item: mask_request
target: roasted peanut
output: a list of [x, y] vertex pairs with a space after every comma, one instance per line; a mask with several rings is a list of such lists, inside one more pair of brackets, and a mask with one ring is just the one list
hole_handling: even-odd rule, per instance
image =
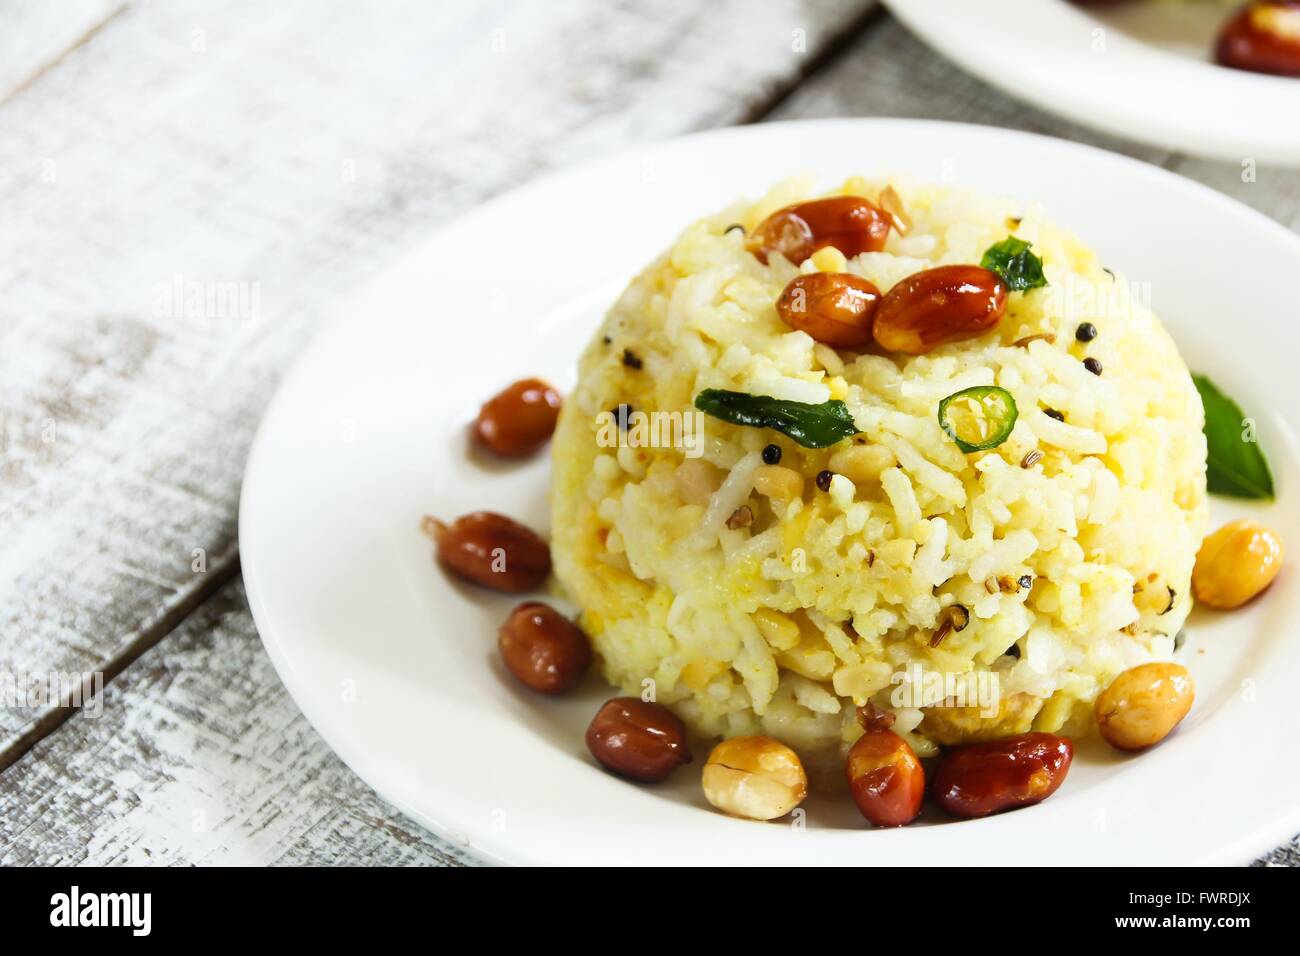
[[706, 798], [714, 806], [731, 815], [756, 820], [769, 820], [786, 815], [800, 804], [807, 795], [807, 777], [797, 753], [773, 738], [764, 736], [744, 736], [723, 741], [713, 749], [703, 770], [702, 783]]
[[977, 337], [997, 325], [1006, 308], [1007, 289], [1001, 278], [992, 272], [977, 266], [951, 264], [917, 272], [895, 284], [884, 297], [877, 308], [872, 328], [875, 341], [885, 350], [914, 355], [923, 354], [943, 344]]
[[1192, 576], [1192, 590], [1196, 601], [1218, 609], [1232, 609], [1242, 605], [1269, 587], [1281, 568], [1284, 550], [1281, 539], [1267, 527], [1248, 520], [1236, 520], [1225, 525], [1205, 538], [1197, 555]]
[[499, 630], [499, 649], [507, 669], [526, 686], [541, 693], [552, 695], [564, 693], [576, 686], [590, 663], [592, 655], [589, 641], [581, 629], [549, 606], [538, 602], [526, 602], [516, 607]]
[[1295, 0], [1273, 0], [1273, 2], [1253, 2], [1243, 8], [1226, 22], [1220, 31], [1215, 50], [1215, 60], [1222, 65], [1243, 70], [1289, 76], [1300, 76], [1300, 3]]
[[792, 328], [804, 332], [817, 341], [838, 349], [860, 349], [870, 344], [872, 318], [880, 300], [880, 292], [872, 283], [853, 274], [820, 272], [797, 276], [791, 280], [777, 301], [776, 308], [781, 319]]
[[436, 542], [437, 558], [446, 569], [471, 582], [497, 590], [515, 593], [532, 590], [542, 584], [550, 572], [551, 564], [548, 544], [531, 530], [505, 516], [491, 512], [482, 511], [461, 516], [449, 526], [427, 515], [422, 521], [421, 529]]
[[933, 781], [932, 798], [946, 812], [956, 817], [972, 818], [1038, 803], [1054, 793], [1064, 780], [1072, 760], [1073, 748], [1068, 739], [1045, 733], [1033, 732], [961, 748], [946, 754], [941, 760]]
[[882, 827], [901, 826], [911, 822], [920, 812], [925, 789], [925, 776], [919, 760], [910, 745], [896, 733], [886, 728], [867, 729], [850, 750], [846, 762], [846, 776], [853, 800], [864, 817], [874, 825]]
[[561, 405], [561, 396], [555, 389], [539, 379], [531, 378], [516, 382], [486, 402], [481, 408], [473, 428], [473, 434], [478, 443], [499, 456], [513, 458], [523, 457], [532, 454], [549, 440], [555, 428]]
[[632, 697], [619, 697], [606, 702], [595, 715], [586, 733], [586, 741], [589, 751], [605, 767], [615, 773], [638, 781], [655, 782], [663, 779], [678, 766], [691, 761], [692, 756], [687, 744], [685, 727], [679, 718], [662, 705]]
[[1102, 737], [1116, 747], [1125, 750], [1143, 749], [1161, 741], [1177, 726], [1190, 710], [1194, 699], [1194, 683], [1187, 669], [1179, 664], [1155, 662], [1134, 667], [1119, 674], [1097, 698], [1094, 707], [1097, 724]]
[[890, 216], [865, 198], [854, 196], [839, 196], [791, 205], [776, 211], [758, 225], [747, 241], [747, 247], [761, 262], [767, 263], [769, 253], [780, 253], [795, 264], [801, 263], [819, 249], [832, 245], [849, 258], [864, 252], [883, 250], [890, 228]]

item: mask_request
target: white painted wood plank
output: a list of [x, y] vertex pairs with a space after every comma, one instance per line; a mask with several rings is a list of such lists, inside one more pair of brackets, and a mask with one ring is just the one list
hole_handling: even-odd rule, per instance
[[44, 0], [10, 0], [0, 12], [3, 24], [0, 34], [0, 104], [19, 94], [43, 73], [93, 39], [96, 33], [129, 6], [124, 0], [61, 0], [57, 4]]
[[[177, 0], [128, 9], [0, 109], [0, 203], [6, 211], [0, 237], [0, 447], [0, 672], [84, 671], [129, 658], [167, 629], [171, 615], [211, 589], [213, 569], [231, 568], [239, 481], [246, 447], [277, 378], [334, 302], [414, 240], [455, 213], [552, 167], [633, 141], [747, 118], [808, 66], [815, 52], [860, 15], [864, 3], [806, 0], [637, 3], [633, 2], [333, 3]], [[0, 709], [0, 767], [47, 729], [48, 707]]]
[[283, 691], [248, 617], [241, 584], [228, 585], [107, 688], [99, 717], [75, 716], [4, 774], [6, 797], [0, 819], [0, 865], [453, 865], [473, 861], [462, 852], [438, 841], [383, 802], [330, 751]]

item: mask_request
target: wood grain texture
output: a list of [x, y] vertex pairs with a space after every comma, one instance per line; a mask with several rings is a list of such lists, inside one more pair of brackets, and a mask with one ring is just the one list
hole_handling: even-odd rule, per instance
[[[868, 0], [606, 2], [566, 0], [464, 4], [225, 3], [177, 2], [125, 7], [80, 41], [50, 38], [51, 49], [0, 109], [0, 195], [7, 221], [0, 233], [0, 450], [0, 674], [126, 669], [120, 709], [132, 741], [95, 794], [77, 787], [105, 750], [79, 718], [51, 705], [0, 711], [2, 859], [68, 861], [279, 859], [286, 841], [298, 841], [298, 861], [331, 861], [347, 836], [396, 834], [426, 852], [359, 784], [330, 825], [301, 831], [293, 820], [318, 818], [321, 741], [287, 715], [296, 713], [264, 658], [227, 672], [226, 691], [174, 710], [146, 705], [135, 672], [147, 666], [174, 688], [218, 666], [178, 638], [175, 667], [148, 651], [188, 609], [219, 589], [235, 568], [238, 489], [246, 448], [280, 373], [337, 300], [446, 218], [543, 171], [631, 142], [751, 119], [785, 94], [875, 6]], [[192, 810], [213, 792], [231, 804], [201, 839], [157, 807]], [[261, 654], [246, 612], [236, 627], [223, 610], [215, 638]], [[277, 754], [253, 769], [273, 779], [261, 790], [242, 774], [249, 754]], [[267, 793], [292, 806], [276, 828], [262, 815]], [[195, 778], [184, 755], [206, 749], [212, 758]], [[420, 863], [453, 857], [433, 845]]]
[[[746, 119], [792, 83], [865, 6], [840, 0], [697, 3], [491, 2], [468, 4], [306, 2], [179, 2], [125, 8], [0, 107], [0, 168], [16, 172], [0, 182], [7, 223], [0, 233], [0, 414], [3, 461], [0, 509], [0, 673], [110, 671], [156, 642], [180, 609], [203, 599], [233, 566], [239, 481], [248, 444], [278, 376], [341, 296], [447, 217], [549, 168], [633, 141]], [[0, 767], [14, 759], [66, 712], [41, 706], [0, 710]]]
[[91, 40], [110, 22], [128, 7], [126, 0], [64, 0], [57, 4], [34, 0], [15, 0], [4, 5], [4, 28], [0, 33], [0, 106], [35, 83], [42, 76]]
[[106, 690], [100, 717], [75, 716], [4, 774], [6, 799], [0, 818], [0, 865], [318, 865], [456, 865], [471, 861], [460, 851], [437, 840], [384, 803], [332, 753], [285, 694], [250, 622], [241, 584], [234, 582], [217, 593], [159, 646], [147, 652]]

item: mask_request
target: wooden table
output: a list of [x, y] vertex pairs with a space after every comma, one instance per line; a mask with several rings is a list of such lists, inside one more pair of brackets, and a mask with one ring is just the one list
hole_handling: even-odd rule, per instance
[[[336, 759], [289, 699], [261, 647], [241, 587], [235, 518], [247, 445], [278, 379], [332, 306], [422, 236], [464, 210], [553, 168], [632, 143], [722, 125], [804, 117], [889, 115], [952, 119], [1039, 131], [1117, 149], [1210, 184], [1294, 228], [1300, 228], [1300, 175], [1263, 166], [1249, 183], [1238, 168], [1096, 135], [1009, 99], [935, 55], [870, 0], [500, 0], [356, 4], [101, 0], [11, 3], [0, 39], [0, 271], [4, 274], [0, 355], [0, 590], [0, 675], [103, 672], [102, 713], [94, 718], [50, 700], [0, 708], [0, 864], [460, 864], [473, 860], [402, 817]], [[1296, 842], [1268, 859], [1298, 863]]]

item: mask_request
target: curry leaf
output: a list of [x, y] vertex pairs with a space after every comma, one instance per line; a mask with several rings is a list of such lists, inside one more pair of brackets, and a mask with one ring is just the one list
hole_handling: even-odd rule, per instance
[[1205, 412], [1205, 432], [1207, 440], [1207, 485], [1210, 492], [1227, 496], [1256, 499], [1271, 499], [1274, 495], [1273, 480], [1266, 460], [1254, 436], [1254, 427], [1237, 404], [1204, 376], [1193, 374], [1193, 381], [1201, 397]]
[[858, 429], [844, 402], [835, 399], [817, 405], [719, 389], [705, 389], [695, 397], [695, 407], [711, 416], [736, 425], [771, 428], [786, 435], [802, 446], [813, 448], [828, 447], [856, 434]]
[[1031, 243], [1010, 235], [1008, 238], [988, 248], [981, 259], [981, 267], [997, 273], [1005, 282], [1009, 291], [1023, 291], [1047, 285], [1042, 269], [1042, 260], [1030, 251]]

